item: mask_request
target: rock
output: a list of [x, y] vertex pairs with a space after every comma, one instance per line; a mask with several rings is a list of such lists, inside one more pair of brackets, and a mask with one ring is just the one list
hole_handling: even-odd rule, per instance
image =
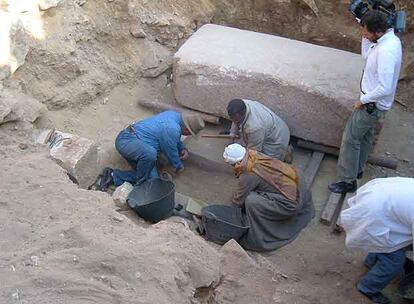
[[133, 25], [135, 26], [131, 26], [130, 31], [131, 35], [136, 38], [145, 38], [146, 36], [146, 34], [140, 25]]
[[116, 189], [112, 195], [113, 201], [114, 199], [115, 205], [119, 208], [127, 208], [127, 201], [126, 201], [130, 192], [133, 190], [133, 185], [127, 182], [125, 182], [120, 186], [116, 188]]
[[57, 7], [57, 5], [63, 0], [39, 0], [38, 4], [41, 11], [42, 10], [47, 10], [51, 8]]
[[29, 50], [28, 36], [27, 35], [22, 20], [15, 18], [12, 14], [0, 11], [1, 28], [0, 35], [0, 45], [4, 46], [8, 46], [8, 48], [3, 48], [0, 52], [0, 81], [8, 77], [16, 71], [24, 63]]
[[361, 56], [352, 53], [275, 36], [209, 24], [202, 27], [183, 45], [175, 55], [173, 61], [173, 87], [176, 100], [186, 107], [227, 118], [226, 107], [230, 99], [243, 98], [261, 101], [284, 119], [290, 128], [292, 135], [315, 142], [337, 147], [340, 145], [343, 130], [359, 92], [359, 83], [362, 66]]
[[159, 44], [155, 43], [148, 43], [148, 48], [144, 49], [145, 54], [142, 54], [142, 69], [143, 71], [142, 76], [146, 78], [155, 78], [164, 73], [167, 69], [171, 67], [172, 62], [172, 58], [171, 53], [167, 48]]
[[88, 1], [86, 0], [75, 0], [75, 3], [80, 6], [82, 6]]
[[94, 184], [99, 173], [98, 160], [98, 147], [96, 143], [91, 140], [71, 134], [55, 131], [50, 140], [49, 146], [51, 147], [50, 152], [51, 157], [63, 168], [64, 168], [72, 179], [82, 188], [87, 188]]
[[124, 221], [125, 220], [121, 217], [117, 216], [113, 216], [112, 219], [114, 222], [120, 223]]
[[233, 275], [239, 273], [245, 272], [247, 268], [252, 267], [256, 267], [256, 263], [254, 261], [240, 245], [233, 239], [224, 244], [220, 251], [222, 253], [221, 266], [222, 275], [231, 274]]
[[22, 150], [26, 150], [28, 147], [29, 146], [25, 143], [21, 143], [17, 146]]
[[4, 89], [0, 96], [0, 124], [11, 121], [15, 121], [19, 120], [22, 121], [33, 122], [40, 116], [47, 111], [46, 107], [35, 99], [24, 94], [16, 90]]

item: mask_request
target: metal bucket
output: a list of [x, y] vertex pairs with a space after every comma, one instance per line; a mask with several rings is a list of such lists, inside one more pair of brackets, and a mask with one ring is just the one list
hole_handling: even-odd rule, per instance
[[249, 227], [246, 223], [245, 217], [240, 208], [221, 205], [212, 205], [203, 208], [201, 212], [202, 216], [201, 227], [201, 233], [209, 240], [222, 245], [231, 239], [233, 239], [237, 241], [248, 231]]
[[152, 178], [139, 185], [136, 185], [127, 198], [127, 202], [130, 207], [136, 211], [138, 215], [147, 221], [155, 223], [172, 215], [175, 204], [175, 185], [170, 181], [163, 180], [158, 178]]

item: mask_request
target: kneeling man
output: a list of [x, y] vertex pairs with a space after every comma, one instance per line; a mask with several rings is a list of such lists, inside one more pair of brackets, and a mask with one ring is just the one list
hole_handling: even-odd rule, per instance
[[164, 154], [177, 172], [181, 172], [184, 168], [182, 161], [187, 159], [189, 155], [187, 150], [181, 140], [181, 135], [196, 135], [200, 130], [204, 128], [204, 122], [200, 116], [183, 114], [175, 111], [166, 111], [159, 114], [141, 121], [131, 123], [128, 127], [121, 131], [118, 135], [115, 142], [115, 146], [118, 152], [127, 160], [131, 167], [131, 170], [114, 170], [110, 168], [106, 168], [102, 175], [99, 187], [101, 191], [106, 191], [111, 184], [117, 186], [121, 185], [125, 182], [129, 182], [133, 184], [140, 184], [150, 178], [159, 177], [156, 168], [156, 161], [159, 154]]
[[238, 242], [247, 249], [259, 251], [274, 250], [283, 246], [294, 240], [302, 229], [310, 222], [314, 215], [314, 210], [310, 192], [301, 185], [298, 174], [293, 167], [277, 159], [251, 149], [246, 149], [238, 144], [233, 144], [226, 147], [223, 156], [226, 162], [234, 166], [235, 175], [239, 178], [237, 189], [233, 195], [232, 201], [233, 205], [244, 209], [247, 221], [250, 227], [246, 235]]

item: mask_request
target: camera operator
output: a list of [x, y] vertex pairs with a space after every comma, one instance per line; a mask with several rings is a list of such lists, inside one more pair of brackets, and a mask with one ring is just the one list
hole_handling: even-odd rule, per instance
[[332, 184], [328, 187], [331, 192], [338, 193], [354, 192], [357, 188], [356, 179], [362, 177], [364, 167], [374, 139], [374, 129], [377, 121], [383, 118], [391, 107], [393, 103], [401, 66], [402, 50], [400, 39], [394, 34], [394, 30], [388, 26], [386, 14], [377, 10], [372, 10], [363, 15], [360, 21], [360, 31], [362, 35], [362, 54], [365, 64], [360, 86], [360, 99], [355, 103], [353, 112], [348, 121], [343, 134], [337, 169], [338, 182]]

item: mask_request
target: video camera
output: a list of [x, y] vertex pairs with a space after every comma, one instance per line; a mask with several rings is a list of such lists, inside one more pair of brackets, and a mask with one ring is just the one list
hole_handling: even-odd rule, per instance
[[396, 10], [393, 0], [368, 0], [368, 3], [363, 2], [363, 0], [351, 0], [351, 3], [349, 9], [354, 16], [359, 20], [370, 10], [369, 6], [374, 10], [378, 10], [384, 13], [388, 16], [388, 22], [389, 28], [394, 28], [394, 32], [404, 32], [406, 27], [406, 12], [402, 10]]

